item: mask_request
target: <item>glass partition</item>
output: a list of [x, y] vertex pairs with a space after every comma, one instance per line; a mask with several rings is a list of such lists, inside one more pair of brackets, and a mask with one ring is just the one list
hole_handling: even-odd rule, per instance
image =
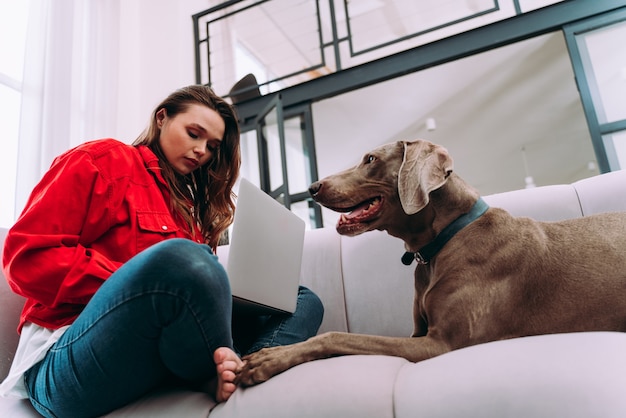
[[626, 10], [623, 9], [615, 13], [610, 13], [594, 17], [568, 26], [565, 30], [572, 61], [585, 113], [600, 166], [603, 172], [626, 168], [626, 101], [626, 50], [623, 46], [626, 35]]
[[609, 26], [580, 34], [577, 39], [581, 51], [582, 61], [590, 88], [594, 90], [594, 94], [592, 94], [593, 104], [601, 124], [626, 119], [626, 107], [625, 103], [626, 93], [626, 48], [615, 47], [626, 41], [626, 22], [619, 22]]
[[311, 174], [312, 173], [311, 166], [312, 162], [305, 136], [304, 127], [301, 114], [297, 116], [285, 119], [285, 123], [286, 157], [290, 194], [307, 192], [308, 188], [312, 181]]

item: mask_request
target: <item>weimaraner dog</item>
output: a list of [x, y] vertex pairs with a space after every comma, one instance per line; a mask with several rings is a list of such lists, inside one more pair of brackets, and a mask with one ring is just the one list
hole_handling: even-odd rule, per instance
[[414, 331], [412, 337], [402, 338], [332, 332], [319, 335], [299, 344], [265, 349], [246, 357], [237, 378], [242, 385], [256, 384], [303, 362], [340, 355], [371, 354], [397, 356], [416, 362], [461, 348], [492, 341], [532, 335], [584, 331], [626, 331], [626, 213], [603, 214], [558, 222], [539, 222], [528, 218], [514, 217], [504, 210], [488, 207], [475, 190], [453, 172], [453, 161], [444, 148], [426, 141], [411, 142], [398, 142], [382, 146], [365, 155], [357, 166], [319, 181], [309, 187], [315, 201], [333, 210], [343, 212], [336, 228], [340, 234], [352, 236], [377, 229], [404, 240], [407, 253], [403, 259], [406, 264], [416, 261], [414, 309]]

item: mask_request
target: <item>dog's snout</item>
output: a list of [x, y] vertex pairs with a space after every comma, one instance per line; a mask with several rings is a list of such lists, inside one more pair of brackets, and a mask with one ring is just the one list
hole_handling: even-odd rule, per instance
[[312, 183], [308, 189], [311, 196], [314, 197], [317, 195], [322, 187], [322, 182], [318, 181], [313, 183]]

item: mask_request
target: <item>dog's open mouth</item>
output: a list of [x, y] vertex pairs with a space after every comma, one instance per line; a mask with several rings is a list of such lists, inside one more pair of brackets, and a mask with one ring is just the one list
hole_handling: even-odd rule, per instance
[[361, 233], [366, 229], [365, 223], [376, 218], [382, 207], [382, 196], [378, 196], [366, 200], [355, 206], [348, 208], [338, 209], [337, 211], [346, 212], [341, 215], [336, 227], [338, 232], [341, 234], [349, 235]]

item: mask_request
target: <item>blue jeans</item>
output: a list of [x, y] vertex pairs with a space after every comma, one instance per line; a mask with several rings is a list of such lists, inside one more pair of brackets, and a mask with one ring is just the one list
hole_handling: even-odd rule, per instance
[[[133, 257], [106, 280], [76, 320], [51, 348], [44, 359], [31, 368], [24, 376], [32, 405], [45, 417], [93, 417], [102, 415], [131, 402], [159, 386], [173, 382], [193, 384], [204, 382], [216, 376], [213, 352], [220, 347], [238, 348], [240, 352], [251, 352], [263, 347], [289, 344], [304, 340], [316, 334], [323, 316], [323, 307], [318, 297], [308, 289], [300, 287], [296, 312], [292, 315], [276, 315], [261, 317], [233, 317], [231, 292], [226, 272], [208, 246], [182, 239], [171, 239], [157, 244]], [[233, 341], [233, 319], [235, 330], [245, 339], [240, 342]]]

